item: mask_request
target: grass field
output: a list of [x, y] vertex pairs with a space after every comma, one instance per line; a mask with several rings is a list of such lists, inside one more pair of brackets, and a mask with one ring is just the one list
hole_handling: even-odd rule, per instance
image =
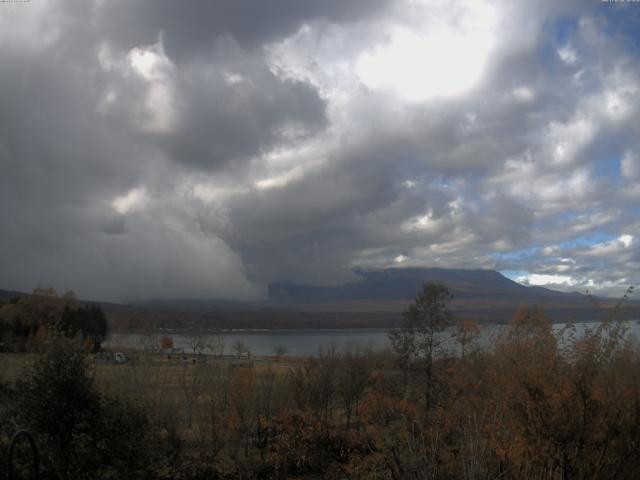
[[15, 381], [27, 367], [31, 365], [37, 358], [37, 354], [15, 353], [0, 353], [0, 382], [10, 383]]
[[[183, 433], [192, 424], [192, 418], [202, 406], [225, 390], [229, 390], [229, 382], [240, 376], [258, 379], [271, 376], [273, 382], [283, 379], [291, 369], [301, 364], [303, 360], [291, 357], [262, 357], [249, 359], [218, 358], [211, 356], [202, 356], [195, 361], [192, 357], [168, 359], [166, 355], [130, 350], [127, 354], [128, 360], [124, 364], [95, 362], [93, 354], [88, 356], [88, 372], [93, 378], [98, 391], [117, 398], [143, 402], [157, 415], [171, 417]], [[34, 353], [0, 353], [0, 382], [11, 383], [18, 379], [39, 356]]]

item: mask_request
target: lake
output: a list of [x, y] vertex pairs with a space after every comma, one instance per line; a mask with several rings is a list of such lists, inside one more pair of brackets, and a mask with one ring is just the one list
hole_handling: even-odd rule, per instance
[[[224, 354], [234, 354], [234, 344], [242, 341], [253, 355], [262, 356], [273, 355], [277, 347], [284, 347], [288, 356], [313, 356], [318, 354], [321, 349], [325, 351], [332, 348], [342, 351], [349, 347], [369, 348], [375, 351], [380, 351], [391, 348], [387, 329], [311, 329], [271, 330], [236, 330], [223, 332]], [[139, 334], [124, 334], [116, 333], [108, 336], [104, 346], [112, 349], [127, 348], [153, 349], [158, 347], [162, 334], [152, 336]], [[478, 342], [482, 348], [489, 348], [504, 326], [482, 326], [482, 332]], [[181, 333], [166, 333], [173, 339], [174, 347], [183, 348], [189, 353], [192, 336]], [[636, 320], [628, 322], [628, 334], [640, 339], [640, 324]], [[442, 334], [443, 343], [450, 349], [457, 348], [452, 337], [452, 331], [447, 331]], [[596, 328], [597, 322], [576, 323], [576, 335], [580, 335], [588, 328]], [[218, 337], [204, 335], [202, 340], [205, 345], [215, 345]], [[555, 332], [560, 332], [565, 324], [553, 324]], [[207, 347], [204, 352], [212, 352]]]

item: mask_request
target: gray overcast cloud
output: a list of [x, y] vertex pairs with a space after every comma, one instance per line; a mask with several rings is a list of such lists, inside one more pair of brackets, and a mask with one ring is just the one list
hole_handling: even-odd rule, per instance
[[73, 289], [80, 297], [105, 300], [166, 297], [259, 299], [270, 281], [336, 284], [353, 278], [354, 267], [446, 266], [496, 269], [522, 282], [562, 289], [617, 294], [640, 277], [640, 4], [591, 1], [544, 2], [407, 0], [263, 1], [36, 1], [0, 4], [0, 269], [0, 288], [30, 290], [37, 284]]

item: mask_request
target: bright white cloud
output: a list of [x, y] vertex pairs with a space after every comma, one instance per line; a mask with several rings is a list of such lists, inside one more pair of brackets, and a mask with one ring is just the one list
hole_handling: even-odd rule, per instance
[[266, 190], [276, 188], [282, 188], [291, 183], [302, 178], [304, 174], [304, 169], [300, 167], [296, 167], [286, 172], [258, 180], [254, 183], [256, 187], [261, 190]]
[[[107, 84], [98, 102], [96, 110], [103, 116], [113, 115], [119, 116], [126, 112], [130, 112], [125, 116], [132, 123], [131, 127], [154, 133], [168, 133], [176, 126], [177, 114], [175, 83], [176, 68], [165, 52], [162, 35], [155, 44], [135, 47], [126, 52], [115, 51], [108, 43], [102, 42], [97, 49], [97, 57], [98, 63], [104, 72], [115, 75], [112, 80], [118, 79]], [[145, 86], [145, 91], [141, 97], [131, 98], [122, 81], [141, 80]]]
[[242, 74], [231, 72], [226, 72], [222, 75], [227, 83], [227, 84], [232, 85], [239, 84], [247, 80], [246, 79]]
[[111, 203], [112, 208], [119, 214], [124, 215], [134, 210], [138, 210], [143, 209], [148, 202], [149, 198], [145, 187], [138, 187], [131, 190], [125, 194], [114, 199]]
[[552, 122], [549, 128], [549, 138], [553, 162], [557, 164], [571, 164], [576, 158], [579, 153], [594, 139], [596, 131], [596, 126], [593, 121], [589, 117], [585, 117], [582, 113], [578, 113], [570, 122], [564, 123]]
[[511, 94], [514, 99], [518, 102], [524, 104], [530, 104], [534, 102], [536, 98], [534, 91], [530, 88], [526, 86], [521, 86], [512, 90]]
[[632, 246], [634, 238], [633, 235], [627, 234], [623, 234], [612, 240], [598, 243], [591, 245], [588, 249], [583, 252], [583, 255], [588, 256], [605, 257], [618, 255]]
[[[449, 3], [438, 0], [418, 1], [409, 0], [395, 5], [388, 18], [373, 24], [361, 23], [346, 25], [335, 24], [318, 26], [305, 24], [293, 35], [266, 48], [271, 69], [279, 76], [308, 81], [318, 88], [323, 97], [331, 100], [330, 109], [340, 112], [340, 108], [350, 104], [359, 93], [361, 82], [382, 94], [389, 92], [404, 100], [416, 101], [439, 96], [446, 97], [463, 93], [476, 84], [484, 72], [486, 65], [499, 37], [500, 6], [484, 1], [461, 1], [453, 9]], [[405, 8], [411, 9], [412, 15], [407, 17]]]
[[146, 129], [153, 132], [164, 133], [169, 132], [175, 124], [175, 110], [172, 78], [174, 67], [164, 50], [161, 37], [156, 44], [148, 47], [137, 47], [131, 50], [128, 55], [128, 60], [132, 68], [143, 78], [148, 82], [148, 90], [144, 103], [146, 116], [144, 123]]
[[569, 65], [574, 66], [578, 61], [578, 55], [575, 49], [573, 49], [570, 45], [566, 45], [556, 50], [558, 55], [563, 62]]
[[634, 238], [632, 235], [626, 234], [622, 234], [618, 239], [618, 240], [625, 248], [630, 247], [632, 243]]
[[[638, 149], [640, 62], [625, 40], [625, 31], [590, 7], [568, 7], [561, 2], [397, 0], [374, 12], [369, 4], [343, 18], [334, 11], [278, 23], [283, 14], [262, 18], [238, 15], [237, 20], [196, 34], [199, 26], [149, 17], [108, 26], [102, 10], [109, 2], [90, 4], [81, 14], [41, 3], [0, 18], [0, 37], [7, 45], [0, 53], [6, 68], [0, 78], [8, 141], [0, 142], [0, 163], [10, 165], [0, 180], [5, 206], [24, 204], [27, 212], [48, 211], [50, 199], [60, 200], [43, 219], [25, 214], [0, 245], [21, 259], [26, 245], [50, 245], [50, 238], [63, 238], [47, 220], [54, 217], [65, 237], [99, 238], [86, 255], [105, 249], [125, 259], [112, 276], [128, 275], [128, 264], [159, 278], [161, 269], [151, 255], [136, 264], [156, 238], [155, 258], [174, 256], [184, 265], [179, 284], [197, 283], [224, 292], [224, 277], [237, 269], [239, 290], [244, 292], [244, 268], [260, 286], [274, 279], [316, 278], [319, 283], [354, 265], [495, 267], [534, 273], [525, 277], [528, 283], [570, 287], [587, 283], [614, 284], [639, 272], [637, 204], [640, 199]], [[573, 18], [578, 26], [557, 38], [558, 19]], [[211, 275], [217, 264], [206, 255], [221, 256], [223, 276]], [[331, 9], [342, 2], [321, 2], [311, 10]], [[4, 208], [5, 224], [17, 215]], [[591, 245], [601, 234], [613, 240]], [[48, 241], [30, 241], [35, 231]], [[159, 279], [152, 292], [164, 291]], [[125, 14], [128, 2], [116, 2]]]
[[496, 13], [489, 4], [481, 2], [466, 3], [460, 23], [443, 23], [412, 27], [396, 26], [391, 29], [389, 43], [362, 54], [356, 63], [356, 72], [365, 84], [372, 89], [390, 89], [407, 101], [420, 101], [435, 97], [448, 97], [463, 94], [475, 85], [481, 78], [495, 41]]
[[402, 254], [400, 255], [399, 255], [394, 258], [394, 262], [398, 264], [402, 264], [406, 262], [409, 258], [408, 256]]
[[553, 274], [537, 274], [533, 273], [517, 277], [516, 281], [526, 285], [542, 286], [549, 285], [564, 285], [569, 286], [576, 285], [578, 282], [570, 276]]

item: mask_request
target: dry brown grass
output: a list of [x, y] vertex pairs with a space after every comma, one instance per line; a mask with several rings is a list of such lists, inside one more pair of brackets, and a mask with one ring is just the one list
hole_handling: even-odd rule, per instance
[[4, 382], [9, 383], [13, 382], [20, 377], [22, 372], [31, 365], [37, 359], [37, 354], [15, 353], [0, 353], [0, 382]]

